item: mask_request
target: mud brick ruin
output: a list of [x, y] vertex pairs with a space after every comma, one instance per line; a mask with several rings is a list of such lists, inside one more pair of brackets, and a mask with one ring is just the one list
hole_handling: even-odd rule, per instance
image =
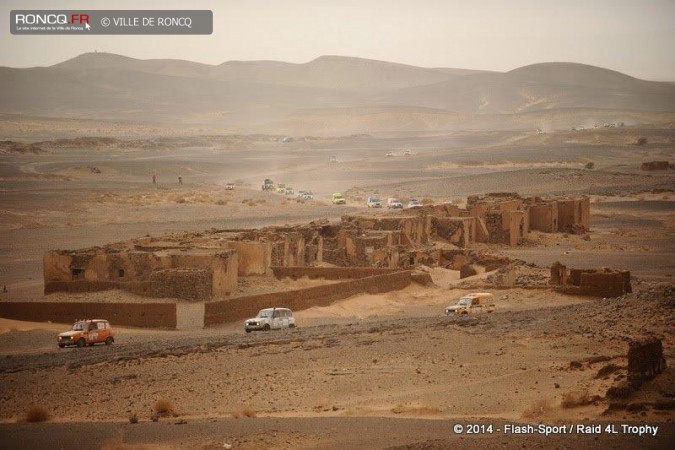
[[639, 386], [645, 381], [648, 381], [665, 370], [666, 366], [666, 361], [663, 352], [663, 347], [662, 340], [653, 336], [649, 336], [638, 339], [634, 339], [629, 342], [628, 356], [628, 380], [631, 384]]
[[[607, 389], [607, 397], [609, 401], [609, 409], [627, 409], [631, 407], [630, 399], [642, 386], [646, 382], [654, 378], [665, 370], [667, 366], [664, 354], [662, 340], [655, 336], [648, 335], [630, 339], [628, 343], [627, 364], [626, 378], [616, 377], [614, 383]], [[672, 400], [660, 401], [646, 398], [647, 401], [639, 402], [633, 405], [642, 408], [649, 405], [658, 409], [672, 409], [673, 405]]]
[[[370, 267], [396, 269], [408, 269], [421, 264], [445, 267], [462, 271], [466, 277], [473, 273], [470, 266], [477, 256], [467, 249], [475, 242], [516, 245], [532, 230], [551, 232], [585, 230], [589, 229], [590, 205], [588, 197], [568, 198], [522, 198], [516, 193], [495, 193], [479, 196], [469, 196], [466, 209], [453, 205], [438, 205], [402, 211], [396, 215], [369, 216], [344, 216], [338, 225], [324, 220], [298, 226], [235, 230], [212, 230], [208, 232], [169, 235], [158, 238], [147, 237], [105, 246], [72, 251], [56, 250], [44, 254], [45, 294], [61, 291], [70, 292], [84, 292], [111, 289], [123, 289], [139, 295], [158, 298], [169, 297], [190, 300], [214, 300], [228, 298], [237, 288], [238, 277], [272, 274], [274, 267], [310, 267], [322, 262], [341, 267]], [[573, 270], [572, 280], [579, 278]], [[585, 281], [593, 275], [584, 274]]]
[[555, 285], [560, 292], [571, 294], [601, 297], [617, 297], [632, 292], [630, 271], [621, 271], [604, 268], [598, 269], [570, 269], [556, 261], [551, 268], [551, 284]]

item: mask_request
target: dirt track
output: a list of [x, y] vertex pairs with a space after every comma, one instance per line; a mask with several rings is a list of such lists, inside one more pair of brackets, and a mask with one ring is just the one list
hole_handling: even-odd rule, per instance
[[[506, 422], [498, 420], [468, 420], [464, 419], [434, 420], [367, 417], [331, 417], [327, 418], [265, 418], [243, 419], [221, 418], [210, 420], [190, 420], [178, 426], [179, 419], [164, 420], [159, 423], [141, 423], [133, 426], [128, 423], [32, 424], [8, 425], [0, 423], [0, 444], [5, 448], [40, 448], [124, 450], [169, 450], [183, 448], [206, 450], [222, 449], [226, 443], [234, 449], [319, 449], [323, 450], [384, 448], [404, 450], [440, 450], [450, 448], [487, 450], [496, 448], [511, 449], [535, 448], [580, 449], [671, 449], [675, 434], [675, 424], [660, 424], [657, 437], [630, 435], [579, 435], [553, 434], [548, 436], [537, 434], [516, 437], [495, 431], [491, 434], [470, 435], [453, 433], [454, 425], [493, 425], [493, 430], [503, 430]], [[642, 422], [625, 421], [626, 424], [640, 426]], [[604, 428], [608, 422], [596, 421]]]

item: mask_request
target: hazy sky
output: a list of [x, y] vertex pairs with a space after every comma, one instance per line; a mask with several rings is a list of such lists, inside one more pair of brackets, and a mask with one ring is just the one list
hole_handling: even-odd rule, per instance
[[[675, 81], [675, 0], [464, 0], [146, 0], [142, 2], [122, 0], [2, 0], [0, 7], [5, 18], [0, 20], [0, 66], [20, 67], [54, 64], [82, 53], [96, 50], [117, 53], [137, 58], [178, 58], [213, 64], [218, 64], [228, 60], [251, 60], [266, 59], [302, 63], [326, 54], [364, 57], [428, 67], [450, 67], [506, 71], [528, 64], [550, 61], [572, 61], [605, 67], [646, 79]], [[14, 36], [9, 33], [9, 14], [12, 9], [211, 9], [214, 14], [214, 33], [209, 36]]]

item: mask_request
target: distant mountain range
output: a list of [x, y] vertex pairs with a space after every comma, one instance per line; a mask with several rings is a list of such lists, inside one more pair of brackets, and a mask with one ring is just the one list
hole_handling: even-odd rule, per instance
[[305, 131], [330, 129], [333, 119], [341, 122], [340, 130], [368, 132], [368, 124], [344, 122], [352, 112], [358, 116], [379, 114], [376, 131], [396, 128], [411, 121], [424, 130], [451, 129], [459, 122], [474, 123], [488, 117], [496, 124], [495, 116], [511, 116], [509, 123], [516, 123], [512, 116], [541, 112], [543, 116], [575, 110], [574, 121], [579, 121], [579, 111], [588, 111], [589, 117], [602, 110], [607, 117], [619, 117], [621, 111], [635, 114], [675, 112], [675, 84], [641, 80], [613, 71], [593, 66], [571, 63], [544, 63], [522, 67], [505, 73], [449, 68], [427, 68], [351, 57], [323, 56], [304, 64], [269, 61], [230, 61], [216, 66], [181, 60], [140, 60], [109, 53], [87, 53], [53, 66], [21, 69], [0, 67], [0, 112], [38, 116], [178, 123], [205, 123], [264, 130]]

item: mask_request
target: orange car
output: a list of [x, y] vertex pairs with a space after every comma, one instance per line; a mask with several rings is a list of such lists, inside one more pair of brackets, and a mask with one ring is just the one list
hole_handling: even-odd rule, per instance
[[58, 334], [58, 346], [62, 348], [68, 346], [74, 345], [81, 347], [88, 345], [92, 346], [97, 343], [104, 343], [110, 346], [114, 341], [114, 333], [110, 325], [107, 320], [95, 319], [81, 320], [76, 321], [71, 330]]

